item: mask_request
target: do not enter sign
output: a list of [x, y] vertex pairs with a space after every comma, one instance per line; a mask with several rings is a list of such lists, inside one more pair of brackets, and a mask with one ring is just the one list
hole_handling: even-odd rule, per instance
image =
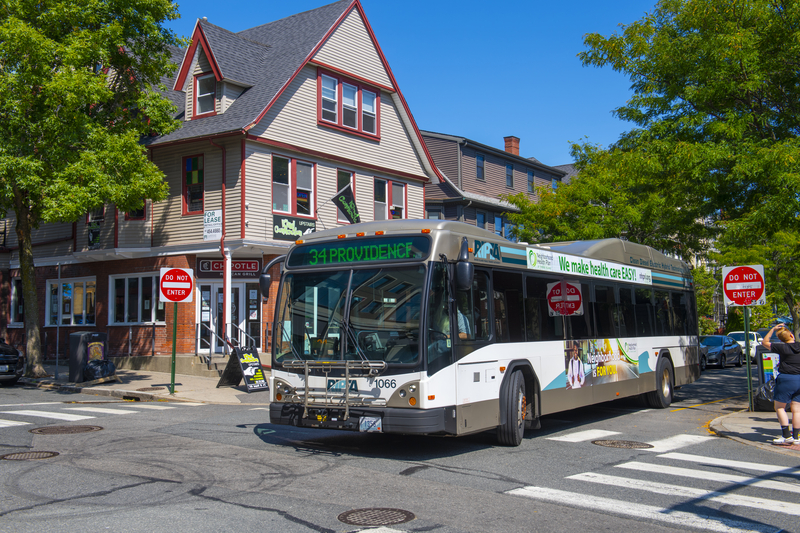
[[762, 305], [766, 304], [764, 274], [763, 265], [748, 265], [750, 266], [727, 267], [723, 267], [723, 290], [726, 306], [743, 306]]
[[583, 311], [580, 284], [572, 282], [555, 282], [547, 285], [547, 298], [550, 316], [568, 315], [582, 315]]
[[194, 277], [192, 269], [168, 268], [161, 268], [160, 273], [160, 302], [193, 302]]

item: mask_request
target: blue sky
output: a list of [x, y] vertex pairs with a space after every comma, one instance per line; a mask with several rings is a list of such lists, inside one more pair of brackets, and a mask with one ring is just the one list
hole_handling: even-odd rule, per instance
[[[497, 3], [484, 0], [361, 0], [370, 24], [420, 129], [457, 135], [502, 149], [504, 136], [513, 135], [520, 138], [520, 156], [535, 157], [549, 166], [571, 163], [570, 143], [584, 140], [607, 147], [633, 126], [612, 117], [612, 110], [624, 104], [630, 96], [629, 79], [609, 68], [582, 67], [576, 55], [584, 49], [583, 35], [594, 32], [607, 35], [619, 30], [618, 25], [640, 19], [655, 6], [654, 0], [636, 0], [551, 2], [540, 0], [507, 0]], [[210, 22], [235, 32], [331, 3], [327, 0], [281, 0], [239, 1], [179, 0], [181, 19], [168, 25], [180, 36], [190, 36], [197, 18], [206, 16]]]

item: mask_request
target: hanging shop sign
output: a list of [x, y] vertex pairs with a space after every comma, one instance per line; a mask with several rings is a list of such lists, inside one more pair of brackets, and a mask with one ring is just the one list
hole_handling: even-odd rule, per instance
[[277, 215], [273, 215], [273, 240], [295, 241], [302, 238], [302, 236], [316, 231], [316, 221], [302, 218], [283, 216]]

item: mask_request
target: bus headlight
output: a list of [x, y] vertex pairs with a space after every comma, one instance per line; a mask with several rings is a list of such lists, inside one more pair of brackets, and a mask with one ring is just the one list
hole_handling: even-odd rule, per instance
[[275, 401], [277, 402], [290, 401], [293, 396], [296, 396], [296, 389], [286, 382], [279, 379], [274, 379], [275, 395]]
[[396, 407], [401, 408], [416, 407], [419, 401], [418, 395], [419, 393], [419, 381], [415, 381], [404, 384], [394, 392], [387, 402], [387, 407]]

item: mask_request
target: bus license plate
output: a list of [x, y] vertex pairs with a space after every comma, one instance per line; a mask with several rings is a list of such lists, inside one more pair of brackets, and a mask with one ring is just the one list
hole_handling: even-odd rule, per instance
[[8, 372], [9, 370], [9, 366], [7, 365], [0, 365], [0, 372]]
[[381, 417], [361, 417], [359, 425], [359, 432], [382, 432]]

